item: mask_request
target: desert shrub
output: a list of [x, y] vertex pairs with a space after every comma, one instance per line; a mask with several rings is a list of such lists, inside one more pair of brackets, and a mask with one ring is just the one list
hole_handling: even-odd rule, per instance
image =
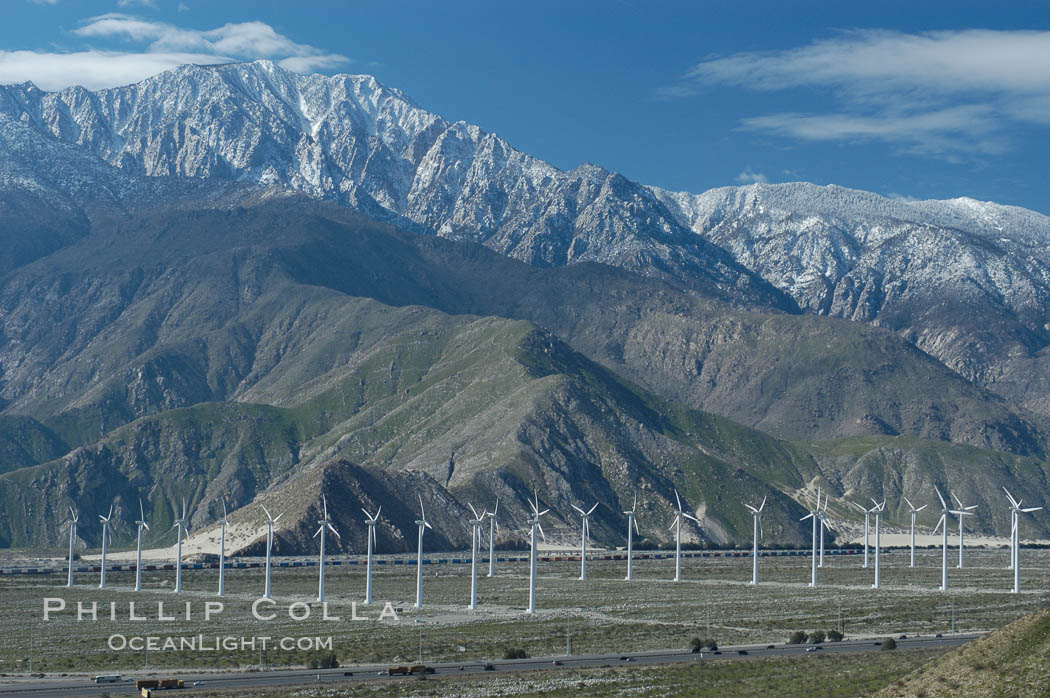
[[319, 669], [338, 668], [339, 664], [337, 660], [334, 652], [318, 652], [311, 656], [307, 664], [310, 669]]
[[791, 633], [788, 640], [788, 644], [802, 644], [806, 642], [808, 638], [808, 634], [803, 631], [798, 630]]
[[815, 644], [820, 644], [824, 642], [826, 638], [825, 632], [821, 630], [816, 630], [809, 634], [809, 639], [810, 643]]
[[833, 642], [841, 642], [844, 638], [844, 634], [837, 630], [833, 629], [827, 631], [826, 636], [826, 640]]
[[506, 659], [524, 659], [529, 657], [523, 648], [507, 648], [504, 653], [503, 658]]
[[895, 650], [897, 646], [896, 642], [893, 638], [889, 638], [884, 640], [881, 648], [883, 650]]

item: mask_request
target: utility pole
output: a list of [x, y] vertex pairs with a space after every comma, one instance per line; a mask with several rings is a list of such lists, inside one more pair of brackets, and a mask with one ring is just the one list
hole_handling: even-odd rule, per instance
[[955, 604], [955, 600], [953, 596], [952, 601], [952, 615], [951, 619], [952, 623], [952, 634], [956, 634], [957, 630], [956, 629], [956, 621]]
[[841, 605], [839, 605], [838, 610], [838, 621], [837, 625], [838, 627], [838, 631], [841, 636], [842, 632], [842, 616]]
[[709, 640], [711, 636], [710, 631], [710, 608], [708, 604], [706, 607], [706, 639]]
[[571, 621], [567, 619], [566, 632], [566, 655], [568, 656], [572, 654], [571, 644], [571, 640], [570, 625]]

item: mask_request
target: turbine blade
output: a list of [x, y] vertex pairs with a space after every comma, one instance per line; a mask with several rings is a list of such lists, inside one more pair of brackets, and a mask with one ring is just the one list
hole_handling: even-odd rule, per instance
[[682, 509], [681, 501], [678, 493], [676, 488], [675, 487], [674, 491], [677, 503], [678, 510], [681, 511]]
[[749, 510], [755, 514], [757, 514], [759, 510], [750, 505], [745, 503], [745, 507]]
[[914, 510], [917, 512], [921, 511], [926, 508], [929, 505], [925, 504], [920, 507]]
[[325, 520], [329, 519], [327, 509], [326, 499], [325, 495], [322, 495], [323, 507], [323, 511]]
[[935, 491], [940, 501], [942, 506], [942, 510], [947, 510], [947, 505], [942, 495], [937, 487], [935, 485]]
[[800, 519], [800, 521], [804, 521], [805, 520], [813, 517], [814, 516], [814, 512], [810, 512], [805, 516]]
[[316, 537], [321, 534], [321, 533], [324, 529], [324, 526], [321, 526], [315, 533], [312, 537]]
[[[223, 516], [224, 520], [227, 519], [228, 515], [227, 508], [225, 504], [225, 500], [223, 498], [222, 503], [224, 515]], [[140, 508], [141, 506], [141, 500], [140, 502]]]
[[637, 505], [637, 492], [635, 492], [634, 495], [633, 499], [632, 512], [636, 511]]
[[260, 504], [261, 508], [263, 508], [268, 520], [273, 521], [273, 519], [269, 511], [268, 510], [264, 505]]
[[598, 506], [598, 502], [597, 502], [587, 511], [588, 516], [592, 514]]
[[423, 524], [426, 528], [431, 529], [433, 528], [431, 524], [428, 521], [424, 520], [423, 519]]
[[148, 525], [144, 520], [142, 523], [143, 526], [147, 531], [150, 530]]
[[544, 542], [545, 542], [545, 535], [541, 525], [537, 522], [537, 527], [539, 531]]
[[689, 514], [683, 512], [683, 516], [694, 521], [695, 522], [699, 524], [700, 523], [698, 519], [696, 517]]
[[548, 512], [549, 514], [550, 509], [546, 509], [541, 512], [538, 512], [537, 517], [539, 516], [546, 515]]
[[954, 492], [950, 494], [952, 498], [956, 503], [959, 509], [960, 509], [964, 508], [962, 503]]
[[673, 520], [668, 528], [668, 530], [669, 530], [673, 529], [678, 522], [679, 520], [679, 515], [676, 515], [675, 519]]
[[480, 518], [478, 515], [476, 510], [471, 503], [468, 503], [468, 506], [472, 512], [474, 516], [475, 521], [476, 520]]
[[1003, 489], [1006, 494], [1008, 498], [1014, 506], [1019, 506], [1020, 502], [1015, 499], [1006, 487], [1004, 485]]
[[494, 517], [498, 512], [499, 502], [500, 502], [499, 497], [497, 497], [495, 507], [492, 513]]
[[421, 496], [421, 495], [417, 494], [419, 501], [421, 509], [421, 519], [425, 520], [425, 513], [423, 503]]
[[759, 512], [761, 512], [764, 508], [767, 498], [765, 495], [759, 507]]
[[1027, 513], [1042, 510], [1042, 507], [1030, 507], [1032, 508], [1027, 508], [1021, 509], [1022, 512]]
[[639, 530], [637, 521], [636, 517], [632, 517], [632, 521], [635, 528], [636, 533], [640, 536], [640, 530]]
[[329, 523], [327, 525], [329, 529], [332, 533], [336, 535], [337, 538], [341, 538], [341, 536], [335, 528]]
[[585, 515], [585, 512], [580, 508], [573, 504], [570, 504], [571, 508], [578, 512], [581, 516]]
[[903, 496], [904, 501], [906, 502], [911, 510], [915, 510], [914, 506], [906, 496]]
[[933, 534], [936, 534], [937, 532], [940, 528], [943, 523], [944, 523], [945, 517], [946, 516], [942, 515], [937, 524], [933, 530]]
[[283, 516], [283, 512], [282, 514], [278, 514], [278, 516], [277, 517], [273, 519], [273, 521], [276, 525], [276, 522]]

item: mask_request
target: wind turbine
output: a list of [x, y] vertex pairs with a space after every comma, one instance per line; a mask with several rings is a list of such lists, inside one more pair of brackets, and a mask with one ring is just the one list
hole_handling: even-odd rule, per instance
[[283, 513], [273, 518], [265, 506], [261, 505], [266, 515], [267, 519], [266, 560], [265, 565], [265, 585], [263, 598], [271, 599], [271, 555], [273, 535], [273, 527], [281, 517]]
[[[633, 533], [638, 532], [640, 534], [635, 516], [637, 504], [637, 493], [635, 493], [632, 508], [631, 510], [623, 512], [628, 518], [627, 533], [628, 531], [627, 542], [627, 572], [626, 581], [631, 581], [633, 578], [632, 568], [633, 560]], [[634, 529], [632, 532], [632, 525]]]
[[676, 489], [675, 493], [677, 505], [677, 511], [675, 517], [668, 529], [676, 528], [676, 546], [675, 569], [675, 576], [673, 581], [677, 582], [681, 580], [681, 524], [683, 518], [688, 518], [699, 524], [699, 520], [695, 517], [683, 511], [681, 501]]
[[818, 531], [817, 533], [821, 496], [821, 491], [818, 486], [817, 501], [815, 508], [810, 510], [808, 514], [800, 519], [801, 522], [807, 519], [812, 519], [812, 545], [811, 566], [812, 566], [810, 587], [815, 587], [817, 583], [818, 553], [817, 546]]
[[472, 504], [467, 503], [475, 517], [469, 521], [472, 527], [472, 548], [471, 571], [471, 591], [470, 610], [476, 610], [477, 606], [477, 560], [479, 552], [481, 534], [480, 527], [487, 513], [483, 510], [479, 516]]
[[1021, 508], [1021, 500], [1015, 500], [1008, 490], [1004, 487], [1004, 491], [1009, 499], [1011, 506], [1011, 517], [1012, 521], [1011, 534], [1011, 563], [1014, 575], [1013, 593], [1020, 593], [1019, 536], [1019, 527], [1020, 513], [1029, 513], [1043, 509], [1041, 507]]
[[104, 517], [100, 514], [99, 517], [102, 523], [102, 541], [101, 562], [100, 583], [99, 588], [102, 589], [106, 588], [106, 582], [105, 578], [106, 572], [105, 562], [108, 527], [112, 516], [113, 508], [111, 503], [108, 515]]
[[225, 556], [225, 540], [226, 530], [229, 525], [227, 511], [224, 500], [222, 500], [223, 511], [224, 513], [220, 526], [220, 556], [219, 567], [218, 596], [224, 596], [224, 578]]
[[79, 518], [72, 508], [73, 507], [69, 507], [71, 518], [68, 523], [70, 533], [69, 550], [69, 561], [67, 587], [73, 587], [73, 568], [74, 544], [76, 533], [76, 528]]
[[536, 533], [538, 529], [545, 542], [545, 538], [540, 521], [540, 517], [548, 513], [549, 508], [539, 512], [538, 493], [535, 493], [535, 502], [531, 501], [529, 503], [532, 510], [532, 514], [528, 521], [531, 527], [530, 567], [529, 596], [529, 602], [527, 614], [535, 614], [535, 591], [537, 564], [537, 544]]
[[188, 525], [186, 521], [186, 501], [184, 497], [182, 509], [182, 516], [176, 520], [173, 528], [178, 528], [177, 537], [176, 583], [174, 593], [181, 593], [181, 546], [184, 527], [188, 531]]
[[881, 531], [881, 524], [880, 526], [881, 514], [885, 507], [885, 499], [881, 504], [872, 498], [873, 506], [872, 511], [875, 515], [875, 578], [873, 588], [879, 589], [881, 584], [880, 573]]
[[827, 523], [827, 517], [826, 512], [829, 499], [829, 495], [825, 495], [823, 507], [818, 507], [817, 517], [820, 523], [819, 548], [819, 567], [823, 569], [824, 563], [824, 532], [826, 528], [830, 530], [831, 526]]
[[972, 510], [977, 508], [977, 505], [972, 505], [968, 507], [964, 507], [962, 503], [956, 495], [952, 493], [952, 497], [958, 506], [958, 510], [951, 513], [957, 514], [959, 527], [959, 547], [958, 568], [962, 569], [964, 565], [964, 546], [963, 517], [967, 515], [973, 515]]
[[416, 588], [416, 597], [415, 608], [422, 608], [422, 567], [423, 561], [422, 557], [424, 529], [428, 528], [432, 529], [431, 524], [426, 520], [421, 495], [417, 495], [419, 499], [421, 510], [421, 518], [415, 521], [418, 527], [417, 573]]
[[144, 510], [140, 498], [140, 519], [135, 522], [137, 526], [136, 576], [135, 591], [141, 591], [141, 577], [142, 567], [141, 554], [142, 534], [143, 530], [149, 531], [148, 523], [147, 525], [144, 514]]
[[865, 518], [864, 529], [864, 549], [863, 568], [869, 568], [869, 547], [870, 515], [872, 511], [862, 505], [852, 502], [854, 506], [864, 513]]
[[745, 507], [751, 511], [753, 516], [753, 527], [754, 531], [753, 544], [753, 572], [752, 585], [757, 585], [758, 581], [758, 541], [761, 531], [761, 513], [766, 502], [766, 497], [764, 497], [759, 507], [757, 508], [745, 503]]
[[935, 485], [935, 491], [941, 504], [941, 516], [936, 527], [933, 531], [935, 535], [939, 527], [942, 532], [942, 578], [940, 591], [948, 591], [947, 560], [947, 551], [948, 547], [947, 538], [948, 515], [958, 513], [950, 510], [938, 488]]
[[361, 508], [366, 517], [366, 523], [368, 528], [367, 539], [367, 555], [366, 578], [366, 593], [364, 603], [369, 605], [372, 600], [372, 570], [373, 548], [376, 540], [375, 527], [378, 521], [382, 509], [381, 505], [373, 517], [367, 510]]
[[910, 526], [910, 539], [911, 543], [910, 562], [910, 567], [915, 567], [915, 526], [916, 516], [918, 512], [926, 508], [929, 505], [924, 505], [917, 508], [910, 502], [907, 497], [903, 497], [910, 509], [910, 517], [911, 521]]
[[489, 517], [490, 521], [490, 535], [489, 558], [489, 567], [487, 577], [494, 577], [494, 567], [495, 559], [494, 548], [495, 538], [498, 531], [498, 524], [496, 519], [499, 503], [499, 498], [497, 497], [495, 507], [492, 512], [484, 512], [485, 516]]
[[580, 580], [586, 580], [586, 557], [587, 541], [589, 534], [589, 517], [594, 512], [598, 505], [597, 501], [588, 511], [585, 511], [575, 505], [570, 506], [580, 514], [582, 519], [581, 534], [581, 567]]
[[326, 497], [322, 493], [323, 511], [323, 519], [318, 521], [319, 528], [313, 537], [320, 536], [319, 582], [318, 583], [318, 602], [324, 602], [325, 548], [326, 529], [331, 531], [337, 538], [341, 538], [340, 534], [333, 527], [327, 511]]

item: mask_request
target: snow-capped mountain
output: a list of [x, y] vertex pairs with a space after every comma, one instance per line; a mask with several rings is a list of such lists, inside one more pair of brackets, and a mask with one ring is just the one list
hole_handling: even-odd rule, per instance
[[[538, 267], [594, 261], [669, 279], [735, 303], [784, 310], [802, 309], [892, 328], [970, 379], [1034, 409], [1050, 414], [1050, 382], [1041, 379], [1049, 365], [1050, 328], [1045, 319], [1050, 297], [1050, 218], [1027, 210], [964, 199], [916, 202], [885, 198], [872, 193], [802, 183], [721, 188], [698, 194], [669, 192], [638, 184], [591, 164], [565, 172], [517, 150], [497, 136], [465, 122], [452, 123], [418, 106], [406, 95], [367, 76], [298, 75], [261, 61], [217, 66], [183, 66], [134, 85], [92, 92], [76, 87], [49, 94], [29, 84], [0, 86], [0, 134], [5, 157], [33, 140], [32, 153], [0, 166], [4, 186], [65, 195], [69, 182], [122, 181], [118, 175], [90, 172], [101, 167], [127, 176], [204, 181], [242, 181], [289, 188], [361, 210], [372, 217], [450, 238], [471, 240]], [[125, 182], [111, 188], [142, 186]]]
[[591, 164], [565, 172], [515, 149], [495, 135], [463, 122], [451, 123], [417, 106], [407, 96], [364, 75], [306, 76], [284, 71], [266, 60], [256, 63], [181, 67], [134, 85], [92, 92], [77, 87], [46, 94], [29, 83], [0, 87], [0, 116], [23, 122], [60, 141], [76, 145], [125, 172], [138, 175], [233, 179], [287, 187], [356, 208], [374, 217], [451, 238], [476, 241], [509, 256], [539, 267], [587, 261], [601, 262], [707, 289], [729, 300], [791, 310], [794, 304], [719, 248], [698, 237], [677, 221], [647, 188]]
[[1050, 342], [1046, 311], [1050, 304], [1050, 218], [1025, 209], [961, 198], [945, 201], [904, 201], [834, 186], [792, 183], [720, 188], [696, 195], [652, 190], [682, 222], [707, 239], [730, 251], [736, 259], [794, 297], [802, 309], [884, 326], [901, 333], [963, 375], [1039, 411], [1048, 411], [1047, 386], [1043, 385], [1040, 353]]

